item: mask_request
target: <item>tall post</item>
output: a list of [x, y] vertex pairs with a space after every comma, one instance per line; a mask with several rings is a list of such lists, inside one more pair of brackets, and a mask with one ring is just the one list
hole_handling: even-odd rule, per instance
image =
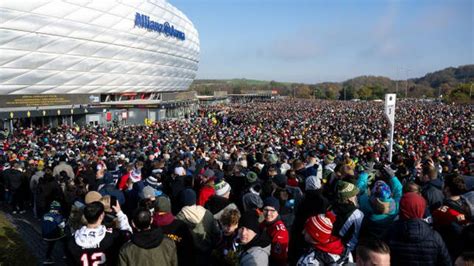
[[392, 163], [393, 143], [394, 134], [395, 114], [396, 94], [386, 94], [385, 97], [385, 110], [384, 114], [390, 126], [389, 140], [390, 142], [389, 144], [388, 161]]

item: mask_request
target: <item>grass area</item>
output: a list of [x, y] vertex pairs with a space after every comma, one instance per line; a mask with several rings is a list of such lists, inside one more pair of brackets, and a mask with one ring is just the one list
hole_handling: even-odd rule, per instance
[[31, 265], [36, 265], [36, 259], [29, 251], [27, 247], [14, 227], [9, 220], [5, 217], [4, 213], [0, 211], [0, 265], [20, 265], [24, 266]]

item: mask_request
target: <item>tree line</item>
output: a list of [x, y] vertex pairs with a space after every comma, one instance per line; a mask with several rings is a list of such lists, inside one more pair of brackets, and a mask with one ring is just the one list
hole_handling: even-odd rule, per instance
[[461, 66], [456, 68], [452, 67], [431, 73], [426, 74], [424, 77], [404, 80], [392, 80], [386, 77], [374, 76], [362, 76], [347, 80], [343, 82], [326, 82], [315, 84], [291, 83], [272, 81], [265, 81], [241, 79], [225, 80], [197, 80], [192, 84], [191, 89], [196, 91], [202, 95], [212, 95], [214, 91], [223, 90], [233, 94], [238, 94], [263, 90], [272, 90], [277, 91], [279, 95], [300, 98], [307, 98], [337, 100], [351, 100], [355, 99], [366, 100], [383, 99], [386, 93], [396, 93], [398, 98], [440, 98], [447, 102], [460, 102], [462, 103], [473, 102], [472, 93], [474, 81], [474, 65]]

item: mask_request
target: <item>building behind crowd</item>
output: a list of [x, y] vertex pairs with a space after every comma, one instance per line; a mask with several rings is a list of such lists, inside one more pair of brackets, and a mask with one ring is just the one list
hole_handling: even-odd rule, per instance
[[22, 125], [99, 124], [115, 123], [126, 124], [145, 123], [160, 119], [186, 116], [196, 110], [198, 101], [195, 93], [188, 90], [196, 75], [198, 67], [200, 47], [198, 33], [193, 24], [180, 10], [163, 0], [81, 1], [4, 0], [0, 2], [0, 116], [4, 128]]

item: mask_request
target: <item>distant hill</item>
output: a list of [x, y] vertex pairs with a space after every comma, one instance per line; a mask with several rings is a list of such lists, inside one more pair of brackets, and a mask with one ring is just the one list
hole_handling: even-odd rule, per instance
[[276, 90], [282, 95], [293, 95], [306, 98], [309, 97], [339, 99], [344, 99], [363, 98], [370, 99], [381, 98], [385, 93], [390, 92], [397, 93], [401, 96], [414, 97], [436, 97], [440, 95], [447, 95], [462, 84], [474, 82], [474, 65], [466, 65], [457, 67], [451, 67], [427, 74], [423, 77], [404, 80], [393, 80], [387, 77], [379, 76], [360, 76], [341, 82], [326, 82], [314, 84], [308, 84], [258, 80], [246, 79], [238, 79], [216, 80], [209, 79], [203, 80], [195, 80], [191, 86], [191, 90], [196, 90], [199, 94], [208, 95], [212, 95], [213, 91], [220, 90], [226, 91], [230, 93], [242, 93], [247, 91], [264, 90]]

